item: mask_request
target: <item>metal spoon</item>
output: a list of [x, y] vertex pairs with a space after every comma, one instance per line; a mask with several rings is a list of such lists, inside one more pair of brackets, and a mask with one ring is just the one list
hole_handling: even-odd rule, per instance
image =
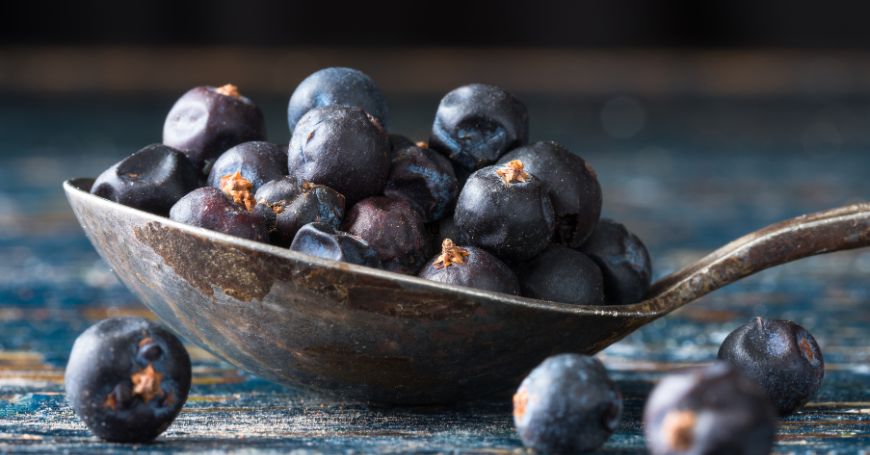
[[126, 286], [176, 332], [236, 366], [272, 381], [303, 387], [348, 399], [404, 404], [441, 403], [510, 395], [525, 373], [549, 355], [561, 352], [596, 353], [643, 325], [725, 285], [770, 267], [813, 255], [870, 245], [870, 203], [862, 203], [790, 219], [754, 232], [732, 242], [695, 263], [654, 283], [646, 301], [624, 306], [575, 306], [444, 285], [414, 277], [313, 257], [179, 223], [88, 194], [92, 179], [75, 179], [63, 183], [69, 201], [88, 238]]

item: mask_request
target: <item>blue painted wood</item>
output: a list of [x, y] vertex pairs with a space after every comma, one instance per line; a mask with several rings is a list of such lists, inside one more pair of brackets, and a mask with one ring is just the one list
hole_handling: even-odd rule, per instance
[[[284, 452], [294, 449], [340, 452], [352, 451], [507, 452], [522, 447], [513, 430], [509, 403], [471, 403], [452, 408], [390, 409], [338, 401], [271, 384], [234, 369], [193, 347], [195, 384], [189, 402], [175, 424], [155, 444], [140, 446], [105, 444], [93, 438], [65, 404], [62, 392], [63, 367], [74, 337], [94, 321], [117, 314], [149, 315], [116, 280], [81, 233], [62, 197], [59, 183], [67, 177], [92, 175], [139, 146], [158, 139], [162, 117], [171, 100], [21, 100], [0, 107], [0, 452], [143, 452], [248, 450]], [[816, 98], [755, 101], [718, 99], [638, 101], [644, 121], [636, 134], [609, 136], [598, 119], [605, 99], [558, 100], [531, 97], [532, 137], [562, 140], [596, 167], [604, 187], [606, 215], [623, 221], [648, 243], [659, 277], [744, 233], [786, 217], [870, 199], [870, 138], [866, 100]], [[776, 452], [856, 452], [870, 446], [870, 251], [863, 250], [813, 258], [767, 271], [718, 291], [642, 329], [600, 354], [626, 396], [626, 411], [619, 430], [603, 449], [602, 453], [644, 453], [639, 420], [645, 398], [654, 382], [669, 371], [710, 361], [728, 332], [755, 315], [792, 319], [809, 329], [821, 343], [828, 366], [823, 390], [803, 411], [782, 421]], [[396, 129], [422, 138], [438, 97], [395, 100]], [[287, 140], [280, 121], [283, 99], [265, 103], [275, 142]]]

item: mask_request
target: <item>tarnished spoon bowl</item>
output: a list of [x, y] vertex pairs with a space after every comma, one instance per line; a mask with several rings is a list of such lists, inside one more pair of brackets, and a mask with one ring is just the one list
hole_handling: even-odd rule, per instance
[[623, 306], [575, 306], [444, 285], [414, 277], [327, 260], [182, 224], [88, 194], [92, 179], [74, 179], [63, 183], [67, 197], [87, 236], [121, 281], [175, 331], [230, 363], [269, 380], [310, 389], [351, 400], [406, 404], [443, 403], [509, 395], [529, 370], [549, 355], [561, 352], [596, 353], [643, 325], [717, 288], [768, 267], [816, 254], [870, 245], [870, 203], [859, 204], [784, 221], [739, 239], [692, 265], [655, 283], [647, 301]]

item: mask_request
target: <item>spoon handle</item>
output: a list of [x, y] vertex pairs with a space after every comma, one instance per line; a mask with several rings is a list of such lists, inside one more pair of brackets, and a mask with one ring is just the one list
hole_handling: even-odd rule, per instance
[[870, 201], [796, 217], [774, 224], [748, 234], [722, 247], [696, 262], [652, 284], [647, 302], [654, 313], [665, 314], [719, 288], [762, 270], [806, 257], [830, 252], [870, 246]]

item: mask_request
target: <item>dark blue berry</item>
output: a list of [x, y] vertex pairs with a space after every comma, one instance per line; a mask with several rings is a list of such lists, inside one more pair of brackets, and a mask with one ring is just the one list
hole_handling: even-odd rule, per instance
[[596, 174], [589, 164], [556, 142], [548, 141], [528, 145], [513, 150], [499, 160], [500, 164], [514, 160], [519, 160], [523, 162], [526, 171], [538, 177], [549, 190], [556, 217], [556, 227], [554, 241], [573, 247], [579, 247], [590, 235], [598, 222], [602, 205], [602, 192]]
[[289, 249], [313, 256], [377, 268], [381, 268], [382, 264], [375, 251], [363, 239], [341, 231], [336, 230], [333, 226], [322, 223], [309, 223], [300, 228], [292, 242]]
[[421, 216], [406, 201], [385, 197], [372, 197], [361, 201], [352, 207], [344, 222], [344, 230], [365, 240], [377, 253], [386, 270], [415, 275], [428, 258], [426, 252], [429, 240], [428, 234]]
[[111, 318], [93, 325], [79, 336], [73, 346], [65, 373], [66, 398], [75, 412], [93, 433], [106, 440], [120, 442], [147, 442], [157, 437], [172, 423], [186, 401], [191, 383], [191, 363], [185, 348], [173, 334], [161, 326], [141, 318]]
[[315, 108], [334, 106], [344, 106], [361, 108], [376, 118], [382, 126], [386, 128], [388, 109], [384, 98], [379, 88], [369, 76], [355, 69], [339, 67], [330, 67], [318, 71], [310, 75], [299, 84], [291, 96], [288, 107], [288, 123], [291, 133], [295, 130], [297, 124], [307, 112]]
[[212, 187], [204, 187], [195, 190], [181, 198], [170, 210], [170, 218], [175, 221], [212, 230], [234, 236], [264, 242], [268, 241], [268, 231], [266, 220], [261, 214], [254, 210], [253, 198], [250, 194], [250, 187], [233, 192], [239, 197], [240, 203], [236, 203], [221, 191]]
[[512, 261], [527, 260], [542, 252], [549, 244], [553, 235], [555, 224], [553, 207], [548, 192], [539, 179], [525, 171], [521, 161], [514, 161], [502, 166], [491, 166], [480, 169], [471, 175], [459, 195], [454, 214], [455, 225], [465, 233], [470, 244], [485, 248], [503, 259]]
[[344, 195], [351, 204], [368, 197], [382, 194], [390, 170], [389, 143], [387, 134], [375, 119], [359, 108], [333, 106], [314, 109], [305, 114], [299, 122], [291, 139], [288, 155], [289, 174], [301, 181], [308, 181], [329, 186]]
[[183, 95], [173, 106], [166, 119], [163, 131], [163, 143], [183, 151], [202, 174], [207, 176], [214, 160], [229, 148], [243, 142], [265, 140], [266, 133], [264, 116], [258, 107], [249, 99], [241, 95], [234, 85], [228, 84], [217, 88], [205, 86], [195, 87]]
[[208, 176], [208, 184], [216, 188], [222, 188], [221, 179], [239, 172], [239, 174], [252, 184], [254, 193], [267, 182], [278, 179], [287, 174], [287, 147], [262, 141], [251, 141], [234, 146], [222, 154], [215, 162]]
[[601, 446], [610, 436], [618, 426], [623, 406], [622, 396], [616, 385], [610, 380], [603, 365], [596, 358], [575, 354], [562, 354], [548, 358], [531, 372], [523, 381], [513, 398], [514, 423], [524, 445], [541, 453], [554, 454], [573, 453], [593, 450]]
[[405, 200], [422, 215], [425, 221], [435, 221], [444, 217], [455, 201], [459, 191], [459, 186], [453, 171], [453, 165], [443, 156], [427, 148], [413, 145], [393, 151], [391, 170], [384, 192], [386, 196]]
[[436, 223], [432, 224], [433, 228], [433, 232], [436, 236], [435, 241], [439, 249], [442, 242], [446, 239], [452, 239], [456, 244], [465, 245], [469, 243], [463, 231], [457, 228], [454, 220], [454, 216], [451, 214], [446, 216]]
[[600, 267], [604, 277], [605, 297], [608, 304], [627, 304], [639, 302], [646, 296], [651, 280], [651, 260], [646, 248], [640, 239], [629, 231], [621, 224], [608, 219], [601, 219], [590, 237], [579, 249], [593, 259]]
[[433, 125], [429, 145], [466, 169], [473, 170], [496, 162], [504, 153], [528, 142], [528, 116], [526, 107], [512, 95], [499, 87], [482, 84], [470, 84], [451, 91], [440, 102]]
[[775, 411], [764, 392], [751, 380], [727, 363], [718, 362], [707, 367], [667, 376], [656, 386], [645, 405], [644, 416], [644, 425], [647, 447], [653, 455], [676, 454], [705, 454], [768, 455], [773, 445], [777, 421]]
[[191, 162], [179, 151], [161, 144], [154, 144], [145, 147], [106, 170], [97, 178], [91, 188], [93, 194], [125, 205], [160, 215], [166, 215], [175, 202], [198, 186], [199, 174]]
[[510, 294], [519, 295], [519, 284], [513, 271], [503, 262], [491, 254], [482, 249], [470, 246], [462, 247], [454, 244], [452, 240], [446, 238], [442, 243], [442, 249], [441, 253], [424, 266], [419, 275], [423, 278], [447, 284], [457, 285]]
[[292, 176], [286, 176], [280, 179], [269, 182], [258, 189], [254, 197], [258, 205], [258, 209], [263, 211], [270, 229], [271, 243], [281, 246], [289, 246], [302, 226], [314, 222], [326, 224], [336, 229], [340, 227], [345, 214], [345, 197], [327, 186], [314, 184], [307, 182], [300, 182]]
[[454, 172], [457, 178], [458, 184], [459, 182], [460, 189], [464, 186], [470, 176], [474, 172], [473, 170], [469, 170], [461, 166], [456, 165], [458, 166], [454, 166]]
[[820, 388], [824, 375], [824, 362], [822, 353], [814, 337], [801, 326], [791, 321], [783, 320], [769, 320], [758, 317], [734, 331], [725, 339], [718, 353], [718, 358], [730, 362], [765, 390], [781, 416], [790, 415], [812, 398]]
[[536, 257], [517, 267], [517, 273], [520, 280], [523, 295], [532, 298], [579, 305], [604, 305], [603, 279], [601, 271], [594, 261], [585, 255], [562, 245], [553, 244]]

